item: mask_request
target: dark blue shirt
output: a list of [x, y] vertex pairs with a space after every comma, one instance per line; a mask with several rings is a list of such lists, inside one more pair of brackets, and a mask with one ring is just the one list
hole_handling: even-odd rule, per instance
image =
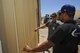
[[[78, 53], [78, 45], [79, 39], [78, 41], [78, 36], [74, 34], [76, 28], [76, 32], [78, 28], [79, 29], [78, 25], [76, 25], [76, 22], [72, 20], [69, 21], [68, 21], [61, 25], [56, 28], [52, 35], [51, 34], [49, 38], [48, 36], [48, 40], [52, 41], [55, 45], [53, 48], [54, 48], [53, 51], [53, 53]], [[79, 30], [78, 32], [80, 32]]]

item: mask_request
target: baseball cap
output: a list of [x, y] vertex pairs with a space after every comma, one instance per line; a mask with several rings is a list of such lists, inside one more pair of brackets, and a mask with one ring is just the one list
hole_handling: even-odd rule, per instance
[[67, 4], [63, 6], [62, 5], [61, 12], [62, 13], [64, 13], [65, 12], [69, 14], [75, 14], [75, 7], [72, 5]]

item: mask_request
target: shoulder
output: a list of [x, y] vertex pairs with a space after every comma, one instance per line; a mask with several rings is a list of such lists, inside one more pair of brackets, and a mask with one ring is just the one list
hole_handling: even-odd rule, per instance
[[68, 23], [64, 23], [66, 24], [62, 24], [61, 27], [64, 28], [73, 27], [75, 25]]
[[72, 26], [74, 25], [70, 24], [64, 23], [66, 24], [59, 25], [59, 28], [63, 30], [64, 31], [66, 31], [74, 27]]

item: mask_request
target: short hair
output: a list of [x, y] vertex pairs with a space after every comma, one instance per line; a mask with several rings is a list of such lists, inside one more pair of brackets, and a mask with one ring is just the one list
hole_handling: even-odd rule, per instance
[[57, 14], [56, 13], [52, 13], [50, 16], [50, 17], [57, 16]]

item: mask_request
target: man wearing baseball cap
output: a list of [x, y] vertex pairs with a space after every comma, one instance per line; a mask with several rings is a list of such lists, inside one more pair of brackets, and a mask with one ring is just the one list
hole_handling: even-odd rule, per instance
[[51, 34], [49, 38], [45, 41], [39, 45], [33, 48], [29, 47], [28, 45], [23, 48], [23, 51], [30, 52], [39, 52], [44, 51], [50, 48], [51, 47], [53, 47], [53, 53], [78, 53], [78, 46], [80, 38], [80, 29], [76, 23], [73, 19], [74, 19], [75, 12], [76, 10], [74, 6], [72, 5], [67, 4], [67, 5], [62, 6], [61, 11], [60, 20], [65, 23], [59, 26], [54, 30], [53, 34]]

